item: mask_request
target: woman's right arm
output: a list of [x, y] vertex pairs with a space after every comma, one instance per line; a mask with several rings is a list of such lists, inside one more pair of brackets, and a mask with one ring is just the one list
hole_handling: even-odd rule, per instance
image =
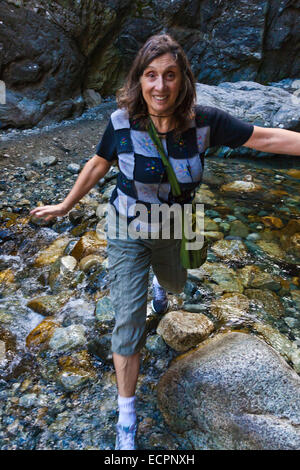
[[63, 202], [55, 205], [49, 205], [38, 207], [30, 211], [30, 215], [33, 215], [37, 217], [45, 218], [45, 222], [55, 217], [66, 215], [81, 198], [88, 193], [91, 188], [107, 173], [112, 163], [101, 157], [95, 155], [85, 164], [76, 181], [73, 187]]

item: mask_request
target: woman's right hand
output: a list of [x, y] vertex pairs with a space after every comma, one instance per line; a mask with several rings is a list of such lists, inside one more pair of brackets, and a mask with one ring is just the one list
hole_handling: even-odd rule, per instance
[[40, 218], [44, 218], [45, 221], [48, 221], [56, 217], [60, 217], [66, 215], [69, 211], [71, 209], [66, 208], [64, 204], [62, 203], [58, 203], [60, 204], [52, 205], [48, 205], [36, 207], [36, 208], [30, 211], [30, 215], [33, 216]]

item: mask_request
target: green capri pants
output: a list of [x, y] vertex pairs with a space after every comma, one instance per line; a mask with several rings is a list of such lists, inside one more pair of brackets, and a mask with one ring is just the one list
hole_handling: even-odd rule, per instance
[[110, 296], [115, 312], [115, 324], [112, 336], [112, 351], [124, 356], [130, 356], [141, 350], [145, 343], [146, 337], [146, 320], [148, 287], [150, 264], [161, 286], [171, 293], [179, 293], [183, 290], [187, 277], [187, 270], [182, 267], [180, 260], [180, 239], [134, 239], [130, 238], [124, 239], [115, 238], [111, 239], [107, 236], [108, 267], [110, 286]]

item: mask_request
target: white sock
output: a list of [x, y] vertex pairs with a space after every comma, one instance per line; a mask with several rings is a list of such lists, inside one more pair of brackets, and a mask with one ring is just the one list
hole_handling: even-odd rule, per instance
[[160, 286], [160, 285], [156, 276], [154, 274], [153, 280], [153, 284], [159, 286]]
[[131, 397], [125, 397], [118, 395], [118, 400], [119, 414], [118, 423], [122, 424], [124, 426], [129, 426], [135, 423], [136, 421], [136, 416], [135, 405], [136, 397], [135, 395]]

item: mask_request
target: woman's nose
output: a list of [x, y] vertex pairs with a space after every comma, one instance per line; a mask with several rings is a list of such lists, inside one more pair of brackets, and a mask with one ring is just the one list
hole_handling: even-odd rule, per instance
[[163, 90], [165, 87], [165, 81], [163, 76], [158, 76], [156, 82], [156, 86], [155, 86], [158, 91]]

